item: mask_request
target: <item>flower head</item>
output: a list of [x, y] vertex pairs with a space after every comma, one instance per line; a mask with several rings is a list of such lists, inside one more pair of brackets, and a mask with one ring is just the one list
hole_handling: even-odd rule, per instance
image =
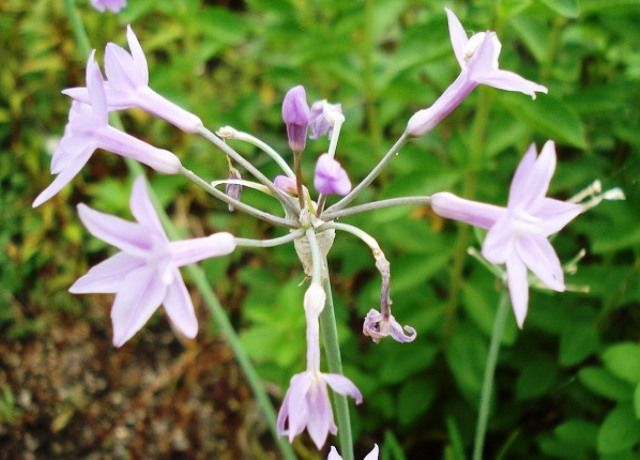
[[296, 152], [301, 152], [305, 147], [310, 114], [310, 110], [307, 103], [305, 89], [301, 84], [290, 89], [285, 95], [282, 106], [282, 117], [287, 129], [288, 140], [290, 148]]
[[118, 253], [90, 269], [88, 273], [77, 280], [69, 289], [71, 293], [117, 293], [111, 312], [114, 345], [120, 347], [141, 329], [161, 303], [175, 327], [187, 337], [192, 338], [197, 334], [198, 326], [191, 300], [178, 268], [211, 257], [226, 255], [235, 249], [235, 239], [230, 233], [219, 233], [206, 237], [172, 242], [168, 240], [148, 195], [144, 180], [140, 177], [135, 181], [129, 205], [137, 222], [132, 222], [96, 211], [83, 204], [78, 205], [78, 212], [83, 223], [94, 236], [120, 249]]
[[520, 92], [535, 98], [536, 92], [548, 93], [547, 88], [541, 85], [528, 80], [513, 72], [499, 69], [499, 57], [501, 49], [501, 44], [495, 32], [489, 31], [476, 33], [469, 38], [459, 20], [451, 10], [445, 8], [448, 19], [450, 38], [454, 53], [462, 71], [457, 78], [436, 101], [432, 106], [417, 112], [410, 118], [407, 127], [407, 133], [412, 136], [419, 136], [429, 131], [457, 107], [471, 92], [478, 84], [484, 84], [501, 90]]
[[343, 196], [348, 194], [351, 189], [351, 183], [346, 171], [342, 167], [339, 162], [334, 159], [329, 155], [325, 153], [320, 156], [317, 161], [314, 178], [314, 186], [319, 193], [326, 194], [335, 194]]
[[[374, 444], [373, 449], [365, 456], [363, 460], [378, 460], [379, 452], [378, 444]], [[341, 455], [339, 454], [334, 446], [331, 446], [331, 449], [327, 458], [327, 460], [343, 460]]]
[[316, 139], [326, 134], [331, 136], [331, 132], [336, 123], [343, 123], [344, 121], [341, 104], [333, 104], [329, 103], [325, 100], [321, 100], [313, 103], [310, 110], [310, 117], [309, 126], [311, 130], [310, 139]]
[[358, 405], [362, 402], [362, 395], [355, 385], [347, 378], [338, 374], [328, 374], [308, 370], [292, 377], [289, 388], [278, 414], [277, 423], [278, 432], [282, 435], [287, 435], [290, 442], [306, 428], [318, 449], [322, 448], [329, 433], [336, 434], [337, 428], [334, 422], [332, 408], [327, 389], [327, 385], [340, 394], [353, 397]]
[[417, 336], [416, 330], [412, 327], [407, 325], [403, 327], [396, 321], [393, 315], [386, 317], [375, 309], [371, 309], [366, 316], [363, 325], [363, 334], [370, 337], [376, 344], [385, 337], [390, 336], [396, 341], [400, 343], [405, 343], [412, 342]]
[[101, 12], [108, 10], [114, 13], [116, 13], [126, 6], [126, 0], [91, 0], [92, 6], [97, 10]]
[[139, 161], [162, 173], [173, 174], [180, 171], [181, 162], [173, 153], [150, 145], [108, 125], [107, 110], [102, 75], [92, 53], [89, 58], [86, 71], [88, 94], [88, 103], [73, 102], [69, 115], [69, 121], [65, 128], [65, 132], [51, 160], [51, 173], [58, 175], [51, 184], [35, 198], [32, 207], [37, 207], [56, 194], [77, 175], [80, 170], [89, 160], [94, 151], [99, 148]]
[[[105, 86], [107, 105], [109, 110], [119, 110], [137, 107], [163, 119], [186, 132], [196, 132], [204, 125], [199, 117], [183, 109], [157, 93], [149, 87], [149, 74], [147, 61], [138, 39], [130, 26], [127, 26], [127, 39], [130, 52], [113, 43], [108, 43], [105, 49], [105, 72], [107, 79]], [[87, 102], [89, 96], [86, 88], [69, 88], [62, 93], [82, 102]]]
[[534, 144], [530, 147], [518, 166], [511, 183], [507, 208], [495, 206], [463, 199], [449, 193], [437, 193], [432, 198], [433, 211], [442, 216], [455, 219], [489, 230], [482, 246], [482, 254], [490, 263], [506, 265], [508, 286], [513, 308], [519, 328], [523, 325], [528, 310], [528, 290], [527, 269], [533, 272], [546, 287], [559, 292], [565, 291], [564, 276], [558, 257], [547, 238], [560, 230], [583, 211], [582, 206], [545, 197], [556, 166], [556, 156], [554, 143], [548, 140], [538, 157]]

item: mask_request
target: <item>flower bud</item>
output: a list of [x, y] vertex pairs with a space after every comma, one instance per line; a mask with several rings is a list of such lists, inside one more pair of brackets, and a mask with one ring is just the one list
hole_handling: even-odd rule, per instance
[[311, 315], [315, 317], [319, 316], [324, 308], [326, 299], [326, 295], [324, 290], [321, 285], [317, 282], [312, 282], [309, 287], [305, 293], [304, 298], [304, 307], [306, 312]]
[[[242, 190], [242, 185], [235, 183], [227, 183], [225, 186], [225, 194], [230, 197], [239, 200]], [[240, 180], [241, 176], [238, 170], [234, 167], [230, 167], [228, 177], [229, 180]], [[228, 208], [230, 212], [234, 212], [234, 207], [229, 203]]]
[[309, 124], [311, 131], [310, 139], [316, 139], [326, 134], [331, 136], [331, 132], [336, 123], [343, 123], [345, 119], [342, 110], [341, 104], [333, 104], [329, 103], [325, 100], [321, 100], [313, 103], [310, 110], [310, 117]]
[[315, 170], [314, 181], [314, 186], [319, 193], [326, 194], [334, 194], [342, 196], [347, 195], [351, 189], [351, 183], [346, 172], [337, 161], [325, 153], [319, 157]]
[[282, 106], [282, 116], [287, 129], [288, 140], [290, 148], [295, 152], [300, 152], [304, 150], [306, 142], [307, 130], [309, 123], [310, 110], [307, 103], [305, 90], [303, 86], [299, 85], [290, 89], [285, 95]]

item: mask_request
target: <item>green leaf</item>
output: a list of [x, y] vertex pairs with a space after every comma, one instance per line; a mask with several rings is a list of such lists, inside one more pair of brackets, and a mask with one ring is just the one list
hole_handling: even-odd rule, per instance
[[432, 402], [435, 395], [435, 389], [432, 381], [426, 380], [422, 377], [418, 377], [403, 385], [398, 396], [396, 413], [400, 424], [406, 426], [410, 424], [420, 417], [426, 410]]
[[527, 362], [518, 378], [516, 385], [516, 394], [519, 399], [527, 399], [543, 395], [548, 391], [556, 384], [558, 371], [554, 363], [549, 359], [540, 358], [539, 360]]
[[587, 323], [577, 323], [572, 327], [563, 330], [560, 341], [559, 357], [559, 361], [562, 366], [571, 366], [580, 362], [597, 350], [599, 342], [597, 331], [594, 322]]
[[640, 383], [640, 345], [629, 342], [625, 343], [618, 343], [607, 348], [601, 356], [607, 368], [616, 376], [621, 379], [631, 383]]
[[548, 7], [560, 15], [569, 18], [575, 18], [579, 16], [579, 9], [578, 5], [577, 0], [539, 0], [540, 2]]
[[633, 400], [633, 405], [636, 417], [636, 418], [640, 419], [640, 382], [636, 387], [634, 391]]
[[598, 431], [598, 426], [591, 422], [579, 419], [570, 419], [555, 428], [554, 433], [557, 438], [565, 443], [583, 447], [595, 447], [595, 441]]
[[501, 92], [498, 99], [503, 106], [515, 116], [527, 124], [534, 130], [540, 132], [553, 140], [583, 149], [587, 147], [584, 126], [575, 113], [561, 100], [549, 95], [541, 95], [534, 101], [521, 94], [510, 94]]
[[581, 370], [578, 375], [580, 382], [586, 387], [593, 392], [604, 397], [617, 401], [622, 401], [630, 399], [631, 386], [625, 382], [613, 376], [605, 369], [597, 367], [588, 367]]
[[640, 421], [636, 419], [632, 409], [629, 405], [619, 405], [608, 414], [600, 428], [597, 438], [597, 448], [599, 453], [604, 454], [611, 454], [628, 450], [640, 441]]

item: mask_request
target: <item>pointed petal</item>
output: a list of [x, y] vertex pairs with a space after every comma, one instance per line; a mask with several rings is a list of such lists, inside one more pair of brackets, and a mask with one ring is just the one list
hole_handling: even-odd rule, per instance
[[288, 419], [289, 413], [289, 402], [290, 396], [288, 390], [284, 398], [277, 415], [276, 425], [277, 431], [279, 435], [288, 435], [288, 431], [285, 427], [286, 420]]
[[194, 338], [198, 331], [198, 324], [191, 299], [179, 271], [176, 268], [173, 275], [173, 281], [168, 287], [166, 296], [164, 300], [164, 307], [170, 319], [177, 329], [184, 335], [189, 338]]
[[322, 377], [331, 387], [334, 391], [340, 394], [351, 397], [355, 400], [356, 404], [360, 404], [362, 401], [362, 395], [358, 388], [347, 378], [342, 375], [338, 374], [323, 373]]
[[73, 163], [80, 161], [84, 158], [90, 157], [97, 148], [94, 141], [90, 137], [82, 135], [65, 135], [61, 140], [57, 148], [52, 157], [50, 168], [52, 174], [59, 174]]
[[113, 43], [108, 43], [105, 48], [104, 64], [106, 76], [109, 83], [112, 87], [122, 91], [132, 92], [141, 84], [137, 79], [132, 70], [135, 66], [132, 56], [125, 50], [119, 46]]
[[170, 248], [172, 255], [172, 260], [175, 265], [179, 267], [200, 261], [205, 259], [230, 254], [236, 247], [234, 236], [229, 233], [224, 232], [220, 232], [209, 236], [179, 241], [174, 241], [170, 243]]
[[76, 176], [82, 167], [87, 163], [93, 152], [94, 151], [84, 152], [84, 156], [80, 156], [68, 165], [68, 167], [59, 173], [51, 184], [37, 196], [32, 204], [32, 207], [37, 207], [48, 200], [55, 195]]
[[485, 259], [494, 264], [502, 264], [509, 258], [512, 251], [513, 230], [508, 215], [498, 221], [488, 232], [482, 246], [482, 254]]
[[532, 271], [545, 286], [556, 291], [561, 292], [565, 291], [564, 276], [560, 262], [555, 251], [546, 238], [540, 236], [526, 235], [522, 235], [517, 238], [516, 247], [517, 253], [526, 266]]
[[88, 91], [86, 87], [72, 87], [74, 88], [69, 88], [62, 90], [62, 94], [63, 94], [77, 101], [82, 103], [89, 104], [90, 99]]
[[534, 216], [541, 220], [541, 225], [544, 231], [544, 236], [548, 236], [556, 233], [566, 226], [569, 222], [578, 216], [583, 211], [583, 207], [579, 204], [571, 203], [545, 197], [541, 202]]
[[167, 292], [167, 287], [157, 275], [155, 268], [145, 266], [130, 273], [115, 299], [111, 312], [111, 316], [113, 327], [113, 344], [117, 347], [121, 346], [140, 330], [161, 304]]
[[97, 211], [83, 204], [79, 204], [77, 208], [81, 220], [87, 229], [96, 237], [124, 251], [134, 255], [139, 255], [144, 257], [150, 249], [151, 241], [149, 233], [140, 225], [114, 216]]
[[478, 83], [481, 83], [495, 88], [503, 90], [523, 93], [530, 96], [535, 99], [536, 95], [536, 92], [547, 94], [549, 90], [544, 86], [526, 79], [519, 75], [513, 72], [499, 69], [495, 69], [488, 72], [488, 73], [477, 78]]
[[483, 203], [464, 199], [448, 192], [440, 192], [432, 195], [431, 205], [434, 212], [439, 215], [446, 218], [458, 220], [478, 227], [487, 229], [491, 227], [500, 219], [506, 215], [506, 209], [498, 206]]
[[542, 203], [549, 187], [550, 182], [555, 171], [556, 165], [556, 159], [555, 144], [551, 141], [547, 141], [543, 147], [531, 171], [528, 182], [526, 185], [526, 196], [522, 204], [528, 209], [529, 213], [534, 214]]
[[374, 444], [374, 446], [372, 450], [367, 454], [363, 460], [378, 460], [379, 454], [379, 448], [377, 444]]
[[307, 398], [309, 405], [309, 416], [307, 424], [307, 430], [310, 436], [319, 450], [323, 447], [326, 441], [329, 431], [332, 427], [333, 423], [333, 417], [331, 405], [325, 384], [320, 382], [311, 388]]
[[85, 275], [81, 277], [69, 288], [69, 292], [74, 294], [95, 293], [115, 293], [119, 291], [129, 273], [145, 264], [143, 259], [135, 257], [123, 252], [119, 252], [91, 268]]
[[288, 401], [289, 405], [288, 430], [289, 441], [292, 442], [294, 437], [301, 433], [304, 429], [308, 422], [309, 414], [306, 398], [308, 392], [313, 382], [313, 378], [310, 372], [303, 372], [292, 377], [288, 394], [289, 399]]
[[100, 69], [94, 58], [95, 50], [90, 56], [86, 72], [87, 87], [92, 109], [92, 116], [96, 124], [100, 126], [106, 125], [108, 114], [105, 94], [103, 86], [104, 82]]
[[533, 142], [518, 165], [511, 181], [508, 203], [508, 207], [519, 206], [523, 201], [526, 195], [529, 178], [536, 160], [537, 154], [536, 146]]
[[130, 209], [137, 222], [151, 231], [163, 237], [167, 241], [167, 237], [150, 198], [144, 176], [138, 176], [135, 181], [132, 190], [130, 200]]
[[138, 40], [130, 25], [127, 25], [127, 40], [134, 64], [134, 69], [137, 75], [136, 80], [144, 85], [148, 85], [148, 79], [149, 75], [147, 62], [144, 53]]
[[500, 51], [495, 49], [499, 42], [494, 32], [486, 32], [478, 49], [474, 52], [473, 56], [468, 63], [469, 78], [477, 83], [483, 82], [484, 76], [494, 71], [494, 64], [496, 60], [495, 53]]
[[519, 328], [522, 328], [527, 313], [528, 305], [528, 284], [526, 267], [514, 251], [506, 261], [507, 273], [507, 279], [510, 297], [517, 323]]
[[461, 23], [457, 17], [449, 8], [445, 8], [447, 16], [450, 39], [455, 56], [461, 67], [465, 67], [464, 56], [464, 50], [468, 41], [468, 37]]
[[343, 459], [337, 451], [335, 447], [331, 445], [331, 449], [327, 458], [327, 460], [343, 460]]

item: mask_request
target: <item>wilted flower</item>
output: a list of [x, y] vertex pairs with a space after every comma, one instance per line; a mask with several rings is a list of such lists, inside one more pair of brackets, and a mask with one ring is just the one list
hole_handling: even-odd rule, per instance
[[396, 321], [393, 315], [386, 317], [375, 309], [371, 309], [367, 314], [363, 326], [363, 334], [370, 337], [376, 344], [385, 337], [390, 336], [396, 341], [402, 343], [412, 342], [417, 336], [416, 330], [412, 327], [407, 325], [403, 327]]
[[317, 161], [314, 178], [314, 186], [318, 192], [326, 195], [330, 194], [334, 194], [343, 196], [349, 193], [351, 189], [351, 183], [347, 174], [338, 161], [325, 153], [320, 156]]
[[180, 267], [208, 258], [230, 254], [235, 248], [235, 239], [230, 233], [219, 233], [206, 237], [173, 242], [169, 241], [156, 214], [143, 181], [141, 177], [135, 181], [129, 204], [136, 223], [96, 211], [83, 204], [78, 205], [79, 216], [86, 227], [96, 237], [117, 247], [121, 251], [90, 269], [88, 273], [77, 280], [69, 289], [71, 293], [117, 293], [111, 311], [113, 330], [113, 345], [120, 347], [141, 329], [161, 303], [175, 327], [187, 337], [192, 338], [196, 335], [198, 328], [193, 306], [186, 287], [179, 271]]
[[[230, 182], [225, 185], [225, 194], [230, 197], [239, 200], [242, 190], [242, 185], [239, 183], [232, 183]], [[228, 180], [238, 180], [242, 179], [240, 172], [234, 167], [229, 168]], [[229, 203], [228, 208], [230, 212], [234, 212], [234, 207]]]
[[310, 117], [309, 126], [311, 130], [310, 139], [316, 139], [326, 134], [331, 135], [331, 131], [336, 123], [343, 123], [344, 121], [341, 104], [333, 104], [329, 103], [325, 100], [321, 100], [313, 103], [310, 110]]
[[97, 10], [101, 12], [108, 10], [114, 13], [116, 13], [126, 6], [126, 0], [91, 0], [92, 6]]
[[[119, 110], [137, 107], [161, 118], [187, 132], [197, 132], [203, 125], [200, 118], [168, 100], [149, 87], [149, 75], [147, 62], [144, 53], [136, 36], [131, 27], [127, 25], [127, 38], [130, 52], [113, 43], [108, 43], [105, 49], [105, 72], [107, 79], [105, 86], [106, 97], [109, 110]], [[86, 88], [69, 88], [62, 93], [82, 102], [87, 102], [89, 96]]]
[[69, 114], [69, 120], [62, 138], [52, 158], [51, 165], [51, 172], [58, 175], [51, 184], [35, 198], [33, 207], [39, 206], [57, 193], [78, 174], [80, 170], [88, 161], [95, 150], [99, 148], [139, 161], [162, 173], [172, 174], [181, 171], [181, 162], [173, 153], [153, 146], [108, 125], [108, 119], [102, 75], [92, 53], [87, 64], [86, 75], [90, 105], [74, 102]]
[[432, 129], [444, 118], [455, 109], [478, 84], [482, 84], [509, 91], [521, 92], [535, 98], [535, 92], [547, 93], [547, 88], [543, 86], [525, 79], [516, 73], [499, 69], [498, 60], [501, 49], [501, 44], [494, 32], [490, 31], [477, 33], [468, 38], [461, 23], [451, 10], [445, 8], [448, 18], [450, 38], [455, 55], [461, 67], [461, 72], [457, 78], [436, 101], [433, 105], [426, 109], [416, 112], [410, 119], [407, 126], [407, 133], [412, 136], [419, 136]]
[[310, 114], [310, 110], [307, 103], [305, 89], [301, 84], [290, 89], [285, 95], [282, 106], [282, 117], [287, 129], [288, 140], [290, 148], [295, 152], [299, 152], [303, 151], [305, 147]]
[[546, 287], [560, 292], [565, 290], [564, 276], [560, 262], [553, 248], [547, 238], [560, 230], [583, 211], [582, 206], [545, 197], [556, 166], [556, 156], [554, 142], [548, 141], [543, 147], [541, 154], [537, 157], [535, 145], [531, 146], [520, 163], [513, 177], [510, 188], [508, 203], [506, 208], [476, 202], [460, 198], [450, 193], [437, 193], [432, 198], [432, 209], [438, 214], [444, 217], [455, 219], [489, 230], [483, 243], [482, 254], [489, 262], [496, 264], [506, 264], [509, 291], [518, 326], [522, 327], [528, 309], [528, 291], [527, 268], [533, 272]]
[[[363, 460], [378, 460], [379, 452], [378, 444], [374, 444], [374, 448], [365, 456]], [[330, 452], [326, 460], [343, 460], [341, 455], [339, 454], [334, 446], [331, 446]]]

